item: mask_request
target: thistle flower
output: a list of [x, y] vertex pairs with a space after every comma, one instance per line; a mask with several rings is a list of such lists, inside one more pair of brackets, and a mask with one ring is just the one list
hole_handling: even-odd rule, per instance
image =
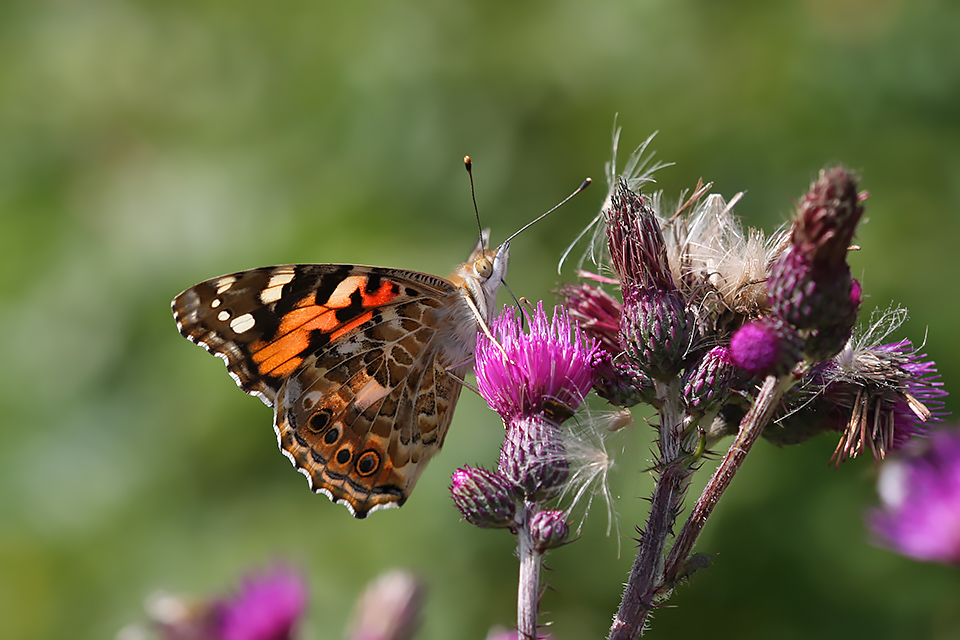
[[[618, 355], [621, 351], [619, 332], [622, 303], [601, 287], [584, 282], [562, 286], [558, 293], [571, 318], [575, 321], [586, 336], [596, 339], [602, 349], [612, 356]], [[593, 274], [580, 271], [580, 277], [596, 280], [602, 278]]]
[[889, 460], [882, 465], [878, 488], [883, 507], [870, 513], [866, 521], [876, 536], [877, 543], [904, 555], [918, 560], [960, 565], [960, 432], [955, 429], [935, 434], [930, 440], [928, 451], [916, 457]]
[[592, 360], [598, 348], [596, 341], [585, 337], [583, 331], [571, 321], [569, 314], [561, 307], [556, 307], [552, 319], [547, 318], [540, 301], [529, 320], [530, 328], [529, 333], [523, 333], [520, 320], [514, 308], [508, 307], [492, 322], [491, 332], [498, 342], [493, 341], [483, 332], [478, 335], [476, 351], [476, 373], [479, 392], [491, 407], [501, 415], [507, 425], [518, 417], [545, 413], [552, 407], [563, 406], [575, 412], [592, 386]]
[[576, 411], [591, 388], [594, 357], [598, 347], [595, 341], [586, 339], [562, 308], [556, 308], [552, 319], [548, 319], [540, 302], [530, 320], [530, 334], [522, 333], [519, 319], [513, 308], [507, 308], [493, 321], [492, 332], [498, 343], [482, 333], [478, 335], [476, 354], [476, 374], [480, 393], [504, 421], [506, 432], [498, 472], [524, 491], [529, 499], [543, 500], [553, 496], [561, 489], [569, 472], [559, 425]]
[[768, 316], [742, 326], [733, 334], [730, 344], [730, 358], [740, 368], [752, 374], [762, 377], [769, 375], [781, 376], [789, 373], [802, 357], [803, 341], [796, 329], [776, 317]]
[[[294, 629], [306, 606], [307, 596], [305, 585], [299, 575], [280, 565], [271, 570], [245, 578], [238, 593], [230, 597], [189, 599], [180, 596], [163, 593], [152, 594], [147, 600], [146, 609], [152, 625], [163, 640], [289, 640], [293, 638]], [[117, 638], [146, 638], [146, 632], [138, 624], [121, 630]]]
[[216, 637], [222, 640], [288, 640], [292, 638], [293, 631], [306, 606], [307, 596], [305, 587], [300, 577], [291, 571], [282, 567], [276, 567], [272, 571], [246, 578], [237, 595], [220, 601], [215, 607], [217, 612]]
[[868, 448], [878, 460], [897, 450], [914, 437], [926, 434], [929, 425], [944, 418], [943, 398], [948, 394], [942, 387], [935, 363], [916, 351], [908, 339], [867, 349], [851, 350], [827, 364], [821, 374], [829, 380], [824, 393], [828, 401], [834, 403], [844, 418], [840, 425], [842, 436], [834, 455], [836, 462], [859, 455]]

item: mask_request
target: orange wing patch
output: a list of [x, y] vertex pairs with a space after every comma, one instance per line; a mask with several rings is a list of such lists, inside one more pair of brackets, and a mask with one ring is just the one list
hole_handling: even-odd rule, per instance
[[[258, 341], [251, 344], [252, 357], [261, 375], [280, 377], [289, 376], [300, 367], [311, 344], [311, 336], [316, 332], [327, 334], [329, 341], [334, 341], [349, 333], [372, 318], [374, 312], [362, 310], [384, 306], [399, 296], [398, 286], [394, 283], [376, 278], [376, 289], [369, 291], [370, 277], [365, 275], [348, 276], [340, 283], [323, 304], [318, 304], [313, 296], [305, 297], [290, 311], [283, 316], [276, 334], [277, 338], [269, 342]], [[341, 313], [344, 309], [355, 310], [358, 315], [347, 314]], [[338, 319], [338, 310], [341, 317], [348, 316], [348, 320]]]

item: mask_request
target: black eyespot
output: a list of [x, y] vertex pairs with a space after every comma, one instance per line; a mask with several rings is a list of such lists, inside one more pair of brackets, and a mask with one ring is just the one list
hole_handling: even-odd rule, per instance
[[340, 435], [340, 430], [335, 427], [329, 430], [324, 436], [324, 441], [327, 445], [331, 445], [335, 443], [339, 439]]
[[349, 449], [343, 448], [338, 451], [336, 455], [336, 461], [340, 464], [345, 464], [350, 461], [351, 455]]
[[360, 456], [356, 463], [356, 470], [360, 476], [368, 476], [375, 472], [379, 467], [380, 461], [380, 457], [375, 451], [368, 450]]
[[[331, 411], [325, 408], [312, 415], [309, 421], [311, 430], [312, 430], [318, 433], [323, 431], [327, 426], [331, 415]], [[304, 407], [309, 410], [309, 409], [304, 401]], [[338, 434], [334, 436], [334, 442], [338, 435]], [[329, 438], [329, 432], [327, 436]]]

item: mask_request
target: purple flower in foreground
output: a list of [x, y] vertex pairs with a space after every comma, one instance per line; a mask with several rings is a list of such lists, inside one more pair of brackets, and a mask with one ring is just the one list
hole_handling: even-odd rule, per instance
[[868, 523], [882, 545], [904, 555], [918, 560], [960, 565], [960, 430], [938, 432], [929, 442], [930, 447], [924, 454], [914, 458], [888, 460], [882, 469], [878, 488], [883, 507], [869, 514]]
[[419, 628], [424, 598], [424, 585], [414, 574], [403, 570], [393, 570], [382, 574], [371, 582], [357, 601], [352, 627], [349, 637], [352, 640], [411, 640]]
[[233, 597], [219, 602], [216, 606], [216, 636], [222, 640], [288, 640], [292, 638], [293, 629], [303, 612], [307, 602], [307, 592], [302, 579], [295, 573], [282, 567], [278, 567], [269, 572], [249, 577], [245, 579], [238, 594]]

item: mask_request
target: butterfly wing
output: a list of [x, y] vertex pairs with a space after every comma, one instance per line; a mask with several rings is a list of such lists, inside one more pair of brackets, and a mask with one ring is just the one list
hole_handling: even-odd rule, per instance
[[448, 361], [442, 333], [436, 330], [436, 316], [444, 314], [444, 300], [422, 299], [377, 309], [361, 330], [330, 344], [312, 356], [281, 388], [275, 410], [275, 424], [280, 447], [310, 482], [312, 489], [347, 507], [354, 516], [362, 518], [372, 510], [404, 504], [426, 464], [441, 447], [462, 386], [448, 372], [448, 368], [459, 363]]
[[357, 518], [384, 506], [400, 506], [410, 493], [425, 463], [441, 447], [461, 386], [446, 371], [462, 360], [462, 345], [451, 349], [444, 327], [460, 321], [468, 310], [458, 289], [449, 281], [422, 273], [349, 265], [289, 265], [244, 271], [203, 282], [180, 294], [171, 304], [181, 334], [224, 360], [230, 373], [240, 387], [275, 408], [275, 427], [282, 450], [311, 482], [312, 488], [347, 506]]

